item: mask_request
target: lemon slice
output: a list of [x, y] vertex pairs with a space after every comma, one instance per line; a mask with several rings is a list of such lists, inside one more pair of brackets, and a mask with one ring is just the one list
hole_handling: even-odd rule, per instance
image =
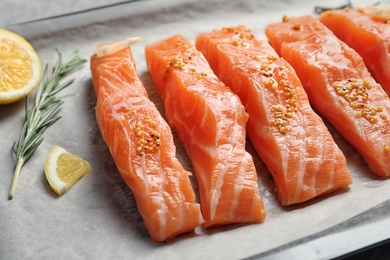
[[44, 169], [46, 177], [52, 189], [60, 196], [78, 180], [87, 173], [91, 171], [91, 166], [89, 162], [76, 155], [65, 150], [65, 149], [58, 146], [54, 146], [49, 153], [46, 158]]
[[6, 104], [15, 102], [23, 98], [33, 91], [37, 86], [41, 77], [41, 64], [37, 54], [33, 48], [25, 39], [18, 35], [9, 31], [0, 28], [0, 104]]

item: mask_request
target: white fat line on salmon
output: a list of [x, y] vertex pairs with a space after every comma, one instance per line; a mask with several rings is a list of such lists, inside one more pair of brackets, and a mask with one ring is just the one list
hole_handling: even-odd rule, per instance
[[[114, 92], [115, 93], [120, 93], [121, 88], [117, 87], [117, 85], [112, 83], [111, 79], [107, 79], [107, 77], [103, 76], [102, 75], [101, 80], [106, 83], [106, 85], [110, 87], [110, 89], [114, 89], [118, 91]], [[100, 94], [100, 91], [105, 91], [102, 93], [106, 93], [104, 94], [106, 100], [110, 95], [111, 97], [111, 94], [107, 93], [106, 88], [107, 90], [107, 87], [103, 89], [100, 89], [99, 92]], [[116, 79], [120, 80], [122, 79], [120, 79], [116, 77], [115, 77]]]
[[[202, 128], [207, 125], [207, 120], [209, 113], [213, 114], [212, 113], [211, 109], [208, 109], [208, 104], [205, 102], [201, 103], [200, 101], [204, 98], [205, 93], [201, 92], [206, 88], [202, 85], [193, 85], [187, 87], [187, 91], [192, 93], [196, 96], [195, 101], [195, 102], [192, 106], [191, 110], [186, 107], [186, 108], [181, 111], [182, 112], [186, 115], [196, 114], [199, 113], [195, 111], [203, 111], [207, 112], [202, 114], [202, 119], [199, 123], [199, 121], [195, 121], [195, 123], [190, 131], [188, 131], [189, 135], [189, 136], [193, 136], [194, 132], [197, 128], [197, 124], [201, 126], [198, 128]], [[177, 119], [172, 121], [179, 121], [180, 117], [175, 117], [175, 112], [173, 116]], [[219, 107], [217, 106], [209, 106], [212, 107]], [[184, 124], [185, 127], [189, 124]], [[186, 129], [190, 129], [187, 126]], [[206, 108], [204, 110], [203, 107], [204, 107]], [[199, 105], [203, 105], [202, 107]], [[198, 142], [198, 140], [195, 141]], [[201, 107], [202, 109], [200, 110]], [[210, 115], [213, 116], [215, 115]]]
[[[383, 131], [387, 131], [383, 122], [381, 122], [381, 125], [379, 130], [375, 131], [375, 136], [372, 136], [370, 140], [375, 141], [375, 148], [377, 151], [381, 151], [381, 154], [378, 159], [378, 163], [380, 164], [387, 176], [389, 176], [390, 174], [390, 169], [389, 156], [390, 158], [388, 151], [384, 148], [386, 144], [384, 139], [383, 136]], [[390, 108], [390, 105], [386, 106]]]
[[[336, 165], [336, 163], [332, 163], [331, 165], [332, 167], [330, 172], [329, 173], [330, 175], [328, 187], [327, 186], [328, 190], [329, 190], [334, 187], [335, 182], [334, 177], [337, 170], [335, 167]], [[333, 148], [332, 146], [333, 156], [332, 158], [333, 162], [336, 162], [337, 160], [336, 152], [335, 152], [338, 147], [336, 144], [336, 143], [333, 142]]]
[[[109, 148], [112, 155], [119, 153], [118, 152], [118, 147], [119, 147], [123, 146], [123, 142], [119, 143], [117, 142], [121, 139], [119, 138], [111, 137], [111, 141], [112, 140], [114, 140], [114, 141]], [[123, 120], [122, 120], [117, 117], [113, 116], [111, 121], [117, 121], [121, 127], [119, 128], [123, 130], [123, 134], [127, 141], [126, 143], [130, 143], [130, 139], [129, 134], [126, 130], [126, 129], [123, 125]], [[125, 173], [129, 172], [132, 173], [131, 169], [133, 168], [132, 165], [132, 161], [130, 158], [128, 161], [129, 163], [130, 164], [125, 167], [127, 168], [120, 167], [120, 165], [117, 165], [119, 173]], [[128, 151], [130, 155], [131, 153], [132, 147], [130, 146], [128, 146]], [[109, 139], [110, 139], [110, 138], [106, 138]]]
[[[316, 140], [318, 144], [319, 151], [318, 152], [317, 158], [321, 158], [321, 160], [316, 163], [315, 172], [317, 173], [320, 171], [323, 162], [325, 149], [324, 141], [325, 143], [324, 136], [325, 138], [324, 133], [315, 127], [315, 130], [317, 130], [317, 133]], [[317, 179], [317, 175], [319, 174], [315, 174], [313, 177], [313, 182], [311, 188], [312, 186], [313, 194], [313, 198], [316, 194]], [[333, 152], [333, 156], [337, 155], [336, 154], [335, 149], [335, 144], [333, 140], [333, 137], [331, 137], [331, 141], [333, 142], [333, 148], [332, 146]], [[333, 182], [334, 169], [331, 173], [331, 182]], [[334, 164], [334, 162], [332, 165], [333, 168]], [[306, 126], [305, 129], [307, 129]], [[321, 138], [321, 139], [318, 138], [322, 137]]]
[[[205, 107], [208, 105], [207, 103], [201, 103], [198, 101], [202, 99], [202, 91], [205, 87], [202, 85], [193, 85], [187, 87], [187, 91], [191, 92], [196, 96], [195, 101], [195, 103], [191, 105], [193, 109], [187, 112], [185, 108], [184, 111], [185, 114], [196, 113], [198, 113], [194, 111], [199, 111], [199, 108], [201, 104]], [[209, 112], [210, 113], [212, 113], [211, 109], [202, 109], [208, 113], [203, 114], [202, 120], [200, 122], [196, 121], [194, 121], [193, 127], [189, 132], [188, 130], [189, 135], [189, 136], [193, 136], [193, 134], [195, 130], [197, 125], [201, 125], [200, 129], [201, 128], [207, 124], [207, 120]], [[188, 124], [184, 124], [184, 126], [186, 126], [189, 130]], [[180, 121], [177, 119], [181, 118], [178, 116], [176, 120], [173, 121]], [[173, 113], [174, 118], [176, 113]]]
[[[290, 135], [291, 134], [287, 133], [283, 135], [281, 133], [281, 137], [283, 140], [282, 147], [280, 147], [281, 155], [281, 161], [284, 175], [289, 173], [288, 168], [289, 170], [288, 159], [290, 152], [288, 148], [288, 139]], [[288, 175], [283, 178], [287, 180], [289, 177]], [[272, 127], [272, 125], [269, 126]]]
[[[312, 192], [313, 196], [311, 197], [315, 197], [316, 195], [317, 189], [316, 191], [317, 183], [317, 177], [322, 165], [324, 157], [325, 147], [324, 133], [319, 128], [318, 130], [316, 126], [314, 128], [316, 131], [316, 137], [315, 141], [316, 141], [318, 145], [317, 144], [318, 151], [317, 156], [314, 157], [317, 158], [313, 172], [317, 173], [313, 175], [312, 185], [311, 183], [310, 187], [312, 187]], [[333, 157], [336, 153], [332, 147], [333, 151]], [[332, 171], [330, 174], [333, 176], [335, 172]], [[305, 125], [304, 129], [308, 129], [309, 128]], [[332, 140], [333, 143], [333, 137], [331, 140]]]
[[[116, 112], [124, 107], [128, 108], [128, 111], [134, 111], [133, 107], [136, 107], [138, 109], [142, 108], [142, 106], [148, 109], [148, 103], [146, 97], [140, 96], [142, 97], [131, 97], [116, 104], [112, 105], [112, 113], [113, 119], [117, 120], [120, 124], [123, 131], [124, 136], [126, 139], [126, 143], [132, 144], [131, 135], [135, 135], [134, 129], [131, 129], [131, 133], [128, 132], [126, 127], [122, 124], [129, 124], [130, 122], [123, 119], [123, 112]], [[149, 184], [147, 178], [147, 168], [145, 156], [141, 156], [141, 163], [140, 168], [136, 168], [136, 175], [141, 179], [144, 184], [145, 192], [150, 195], [150, 189]], [[134, 153], [132, 151], [136, 149], [136, 147], [129, 146], [128, 151], [129, 157]], [[128, 161], [129, 164], [126, 171], [131, 171], [132, 167], [132, 161], [130, 158]], [[123, 143], [117, 144], [115, 143], [115, 147], [124, 145]], [[136, 115], [133, 115], [133, 122], [136, 122]], [[120, 139], [121, 138], [114, 138], [115, 142]], [[136, 154], [135, 150], [134, 154]]]
[[[249, 161], [248, 157], [253, 158], [246, 152], [245, 147], [243, 150], [240, 146], [236, 146], [235, 145], [234, 150], [238, 149], [241, 150], [241, 153], [244, 153], [244, 159], [245, 160], [241, 161], [241, 167], [237, 174], [238, 174], [236, 181], [234, 185], [234, 201], [233, 199], [232, 204], [229, 215], [232, 220], [234, 217], [234, 213], [237, 209], [239, 200], [239, 196], [243, 188], [243, 183], [242, 178], [246, 173], [246, 169]], [[243, 130], [239, 124], [238, 121], [238, 113], [235, 113], [234, 127], [232, 128], [234, 129], [230, 139], [230, 143], [236, 143], [235, 141], [236, 137], [236, 133], [239, 132], [245, 131], [245, 125]], [[234, 107], [238, 107], [242, 105], [240, 100], [238, 99], [240, 98], [229, 98], [233, 101], [237, 101], [234, 103]], [[246, 142], [245, 135], [243, 136], [244, 142]], [[236, 142], [239, 143], [241, 142]]]
[[[307, 150], [306, 143], [307, 133], [306, 129], [308, 128], [305, 121], [302, 116], [298, 109], [298, 111], [296, 114], [297, 122], [300, 126], [299, 143], [300, 148], [299, 149], [299, 160], [298, 158], [299, 166], [299, 170], [296, 174], [298, 175], [294, 196], [293, 198], [289, 198], [290, 200], [295, 202], [300, 200], [299, 198], [302, 192], [303, 182], [303, 180], [305, 176], [307, 163], [306, 162], [306, 156]], [[286, 141], [291, 137], [289, 133], [286, 133]], [[290, 155], [290, 153], [286, 154], [285, 154], [287, 158], [287, 162], [288, 162], [288, 158]], [[287, 172], [289, 168], [287, 164]], [[294, 171], [293, 174], [295, 174], [296, 173]], [[321, 133], [320, 136], [322, 135]]]
[[[173, 200], [176, 202], [179, 201], [180, 203], [180, 214], [179, 218], [180, 222], [177, 226], [177, 230], [182, 230], [183, 227], [186, 222], [186, 218], [185, 211], [186, 210], [188, 206], [186, 205], [190, 205], [193, 203], [188, 203], [188, 201], [186, 201], [185, 192], [185, 190], [183, 193], [183, 189], [181, 185], [181, 181], [183, 177], [181, 176], [182, 174], [183, 173], [178, 170], [177, 169], [178, 173], [177, 178], [174, 180], [178, 181], [175, 184], [180, 192], [175, 193], [179, 196], [177, 197], [179, 198], [171, 197], [168, 199]], [[171, 164], [173, 169], [175, 169], [176, 165], [180, 165], [180, 163], [174, 155], [172, 155], [171, 160]], [[185, 169], [182, 170], [185, 171]], [[188, 177], [188, 176], [189, 175], [185, 176]]]
[[217, 149], [221, 149], [221, 146], [228, 146], [229, 149], [227, 153], [227, 156], [223, 157], [226, 159], [222, 162], [219, 162], [216, 166], [215, 170], [213, 172], [217, 174], [218, 175], [215, 187], [212, 190], [211, 198], [210, 203], [210, 219], [212, 220], [214, 219], [217, 207], [221, 194], [222, 185], [223, 185], [226, 173], [228, 171], [230, 158], [231, 158], [231, 154], [233, 150], [233, 146], [230, 144], [225, 144], [223, 145], [219, 145]]
[[[158, 194], [157, 198], [159, 198], [162, 200], [161, 203], [156, 203], [156, 205], [160, 208], [156, 211], [159, 217], [161, 225], [162, 225], [160, 229], [160, 237], [164, 237], [164, 234], [166, 234], [167, 230], [166, 231], [167, 225], [168, 209], [166, 201], [167, 200], [165, 192], [166, 183], [166, 179], [164, 175], [163, 168], [161, 165], [161, 151], [159, 148], [156, 153], [153, 155], [156, 157], [155, 161], [157, 162], [158, 176], [160, 180], [160, 184], [158, 187]], [[146, 156], [141, 156], [143, 160]]]
[[245, 152], [244, 157], [244, 158], [241, 162], [240, 166], [241, 166], [238, 172], [238, 177], [234, 187], [234, 197], [230, 211], [229, 216], [230, 219], [234, 219], [234, 215], [235, 211], [237, 208], [239, 200], [240, 195], [244, 185], [246, 170], [248, 163], [252, 158], [249, 154]]
[[[211, 199], [210, 208], [210, 220], [214, 219], [217, 207], [221, 194], [222, 185], [223, 185], [226, 174], [231, 165], [230, 163], [235, 147], [231, 144], [235, 144], [235, 136], [234, 132], [236, 127], [233, 127], [233, 131], [230, 134], [229, 138], [228, 143], [224, 144], [218, 146], [218, 150], [226, 148], [227, 152], [225, 153], [226, 155], [223, 163], [218, 163], [216, 169], [218, 173], [218, 177], [217, 180], [216, 185], [213, 190]], [[237, 96], [232, 96], [231, 101], [237, 101], [233, 107], [238, 107], [239, 103], [238, 102], [238, 98], [233, 98]], [[234, 113], [235, 117], [233, 126], [238, 125], [238, 117], [237, 113]], [[217, 94], [218, 102], [217, 108], [221, 107], [223, 109], [223, 104], [218, 97]], [[220, 132], [218, 132], [215, 140], [220, 140]], [[218, 125], [226, 121], [224, 120], [219, 120]], [[224, 98], [224, 96], [221, 97]], [[219, 152], [217, 155], [218, 156]]]

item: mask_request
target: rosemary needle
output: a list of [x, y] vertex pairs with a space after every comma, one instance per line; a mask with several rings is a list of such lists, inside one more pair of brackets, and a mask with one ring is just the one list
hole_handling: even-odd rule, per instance
[[351, 1], [352, 0], [347, 0], [349, 1], [345, 4], [334, 8], [328, 7], [324, 7], [316, 6], [314, 11], [315, 11], [316, 14], [321, 14], [321, 13], [326, 11], [329, 10], [336, 10], [348, 8], [353, 9], [353, 7]]
[[18, 142], [13, 142], [12, 150], [16, 157], [16, 165], [12, 182], [9, 194], [9, 199], [13, 198], [16, 185], [22, 167], [43, 141], [43, 134], [48, 126], [53, 124], [61, 118], [56, 114], [63, 102], [54, 95], [73, 83], [75, 79], [71, 79], [61, 84], [60, 80], [69, 72], [75, 69], [87, 61], [79, 56], [77, 51], [73, 52], [67, 60], [63, 62], [61, 53], [57, 50], [57, 59], [56, 63], [53, 67], [51, 75], [48, 72], [48, 65], [45, 66], [41, 82], [37, 89], [34, 102], [31, 108], [28, 108], [29, 96], [27, 96], [25, 103], [25, 119]]

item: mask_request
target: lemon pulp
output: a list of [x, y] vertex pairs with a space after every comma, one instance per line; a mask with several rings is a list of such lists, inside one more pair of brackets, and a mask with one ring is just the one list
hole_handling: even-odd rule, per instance
[[86, 174], [91, 171], [91, 166], [89, 162], [83, 159], [79, 156], [75, 154], [69, 152], [63, 148], [58, 146], [54, 146], [49, 153], [46, 158], [44, 169], [46, 177], [52, 189], [59, 195], [61, 195], [77, 181]]
[[0, 29], [0, 104], [6, 104], [15, 102], [23, 98], [33, 91], [37, 86], [41, 77], [41, 66], [39, 58], [32, 46], [22, 37], [16, 34], [6, 30]]

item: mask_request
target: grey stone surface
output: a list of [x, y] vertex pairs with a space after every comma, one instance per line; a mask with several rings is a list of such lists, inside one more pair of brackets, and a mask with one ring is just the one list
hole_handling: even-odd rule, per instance
[[121, 0], [68, 0], [64, 1], [52, 0], [54, 1], [46, 0], [0, 0], [0, 26], [18, 23], [60, 15], [67, 13], [77, 12], [89, 9], [122, 2]]

